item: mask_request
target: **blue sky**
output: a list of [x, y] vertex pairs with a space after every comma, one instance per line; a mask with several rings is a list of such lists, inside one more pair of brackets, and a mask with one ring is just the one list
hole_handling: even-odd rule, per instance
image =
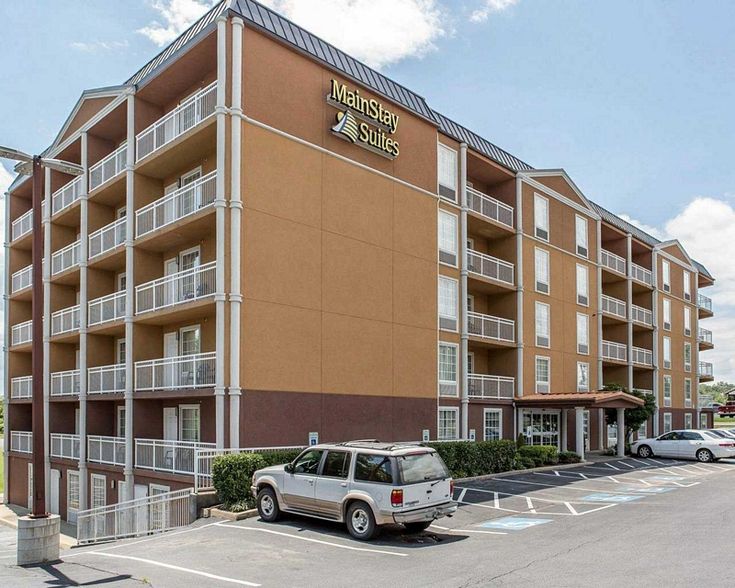
[[[726, 351], [735, 334], [735, 294], [729, 286], [735, 272], [721, 255], [722, 244], [735, 240], [735, 168], [730, 161], [735, 149], [735, 35], [735, 3], [724, 0], [701, 3], [680, 1], [414, 0], [266, 0], [282, 12], [424, 96], [429, 104], [537, 167], [564, 167], [587, 196], [614, 212], [627, 215], [664, 237], [676, 237], [718, 277], [718, 285], [713, 292], [719, 312], [710, 324], [719, 349], [702, 358], [715, 361], [716, 375], [735, 380], [735, 359]], [[210, 3], [206, 0], [128, 0], [124, 2], [52, 0], [0, 3], [2, 66], [0, 70], [0, 143], [36, 152], [50, 143], [83, 89], [119, 84], [160, 50], [159, 44], [171, 38]]]

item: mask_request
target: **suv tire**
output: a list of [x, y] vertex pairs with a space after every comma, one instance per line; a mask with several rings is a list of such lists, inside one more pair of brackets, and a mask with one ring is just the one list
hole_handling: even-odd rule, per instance
[[366, 541], [372, 539], [378, 535], [379, 529], [376, 524], [374, 515], [371, 508], [367, 503], [360, 501], [355, 501], [349, 505], [346, 515], [346, 523], [349, 533], [356, 539]]
[[412, 534], [421, 532], [426, 530], [434, 521], [424, 521], [422, 522], [413, 522], [404, 524], [407, 532]]
[[276, 495], [273, 489], [269, 486], [265, 486], [258, 491], [257, 498], [257, 509], [261, 519], [267, 522], [275, 522], [280, 518], [281, 513]]

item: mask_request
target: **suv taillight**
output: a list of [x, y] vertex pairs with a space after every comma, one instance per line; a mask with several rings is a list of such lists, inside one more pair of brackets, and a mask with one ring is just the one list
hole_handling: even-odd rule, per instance
[[391, 492], [391, 505], [394, 507], [401, 507], [403, 504], [403, 489], [393, 489]]

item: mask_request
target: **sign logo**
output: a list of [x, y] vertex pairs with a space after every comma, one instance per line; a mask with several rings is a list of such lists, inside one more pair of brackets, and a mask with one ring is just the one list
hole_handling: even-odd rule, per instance
[[392, 160], [400, 154], [399, 143], [393, 138], [398, 126], [399, 116], [386, 108], [378, 100], [362, 97], [358, 89], [349, 90], [346, 85], [332, 79], [330, 92], [327, 96], [327, 103], [341, 110], [336, 114], [336, 124], [330, 128], [336, 136]]

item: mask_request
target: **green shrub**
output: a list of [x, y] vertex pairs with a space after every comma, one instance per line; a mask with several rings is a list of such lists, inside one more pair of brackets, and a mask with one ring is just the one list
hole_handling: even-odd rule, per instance
[[212, 474], [213, 484], [218, 496], [226, 508], [238, 503], [244, 504], [250, 507], [255, 503], [250, 491], [252, 477], [255, 471], [267, 465], [262, 455], [254, 453], [224, 454], [215, 458], [212, 465]]
[[557, 448], [554, 446], [540, 446], [523, 446], [518, 449], [519, 454], [526, 464], [527, 462], [532, 461], [534, 465], [529, 467], [538, 467], [546, 465], [552, 465], [559, 462], [559, 456]]
[[516, 462], [516, 449], [514, 441], [504, 440], [496, 441], [456, 442], [429, 443], [443, 459], [453, 477], [458, 478], [477, 476], [506, 471], [514, 469]]
[[577, 453], [569, 451], [564, 451], [559, 453], [559, 464], [568, 464], [579, 463], [581, 460], [580, 456]]
[[268, 467], [274, 465], [279, 465], [292, 462], [304, 449], [285, 449], [283, 450], [277, 450], [257, 453], [263, 458], [265, 465], [262, 467]]

